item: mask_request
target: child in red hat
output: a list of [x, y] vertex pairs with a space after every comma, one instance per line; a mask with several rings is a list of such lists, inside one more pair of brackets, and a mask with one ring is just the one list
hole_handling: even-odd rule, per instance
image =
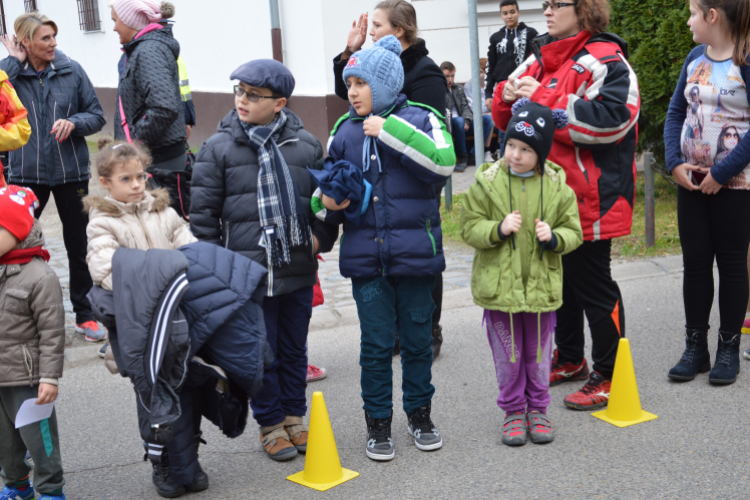
[[[65, 483], [58, 440], [58, 431], [55, 410], [49, 418], [15, 429], [16, 415], [22, 403], [29, 399], [38, 398], [36, 404], [47, 404], [56, 401], [58, 393], [58, 381], [62, 375], [65, 340], [63, 298], [62, 290], [57, 276], [47, 264], [49, 253], [43, 249], [44, 241], [40, 224], [34, 218], [34, 211], [39, 202], [33, 192], [27, 188], [11, 185], [0, 189], [0, 317], [3, 327], [0, 331], [0, 403], [0, 467], [3, 471], [5, 485], [0, 492], [0, 498], [34, 499], [36, 489], [45, 500], [65, 500], [62, 490]], [[33, 459], [35, 471], [35, 483], [33, 488], [29, 480], [30, 469], [25, 459], [27, 450]], [[19, 359], [19, 353], [23, 353], [23, 359]]]

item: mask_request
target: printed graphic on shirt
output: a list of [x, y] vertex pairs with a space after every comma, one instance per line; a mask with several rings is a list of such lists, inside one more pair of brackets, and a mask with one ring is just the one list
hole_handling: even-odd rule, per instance
[[[527, 28], [523, 28], [521, 31], [514, 30], [514, 38], [513, 42], [514, 48], [515, 62], [517, 66], [521, 65], [524, 61], [525, 57], [527, 42]], [[506, 27], [506, 37], [501, 40], [496, 46], [496, 52], [500, 54], [506, 53], [508, 49], [509, 30]]]
[[[688, 78], [684, 96], [689, 103], [681, 137], [681, 144], [683, 159], [686, 163], [708, 168], [723, 161], [732, 151], [750, 128], [750, 108], [747, 101], [747, 91], [739, 69], [731, 60], [719, 62], [713, 61], [702, 55], [688, 66]], [[744, 171], [730, 180], [726, 187], [733, 189], [750, 189], [750, 162]], [[706, 174], [693, 175], [694, 183], [700, 183]]]

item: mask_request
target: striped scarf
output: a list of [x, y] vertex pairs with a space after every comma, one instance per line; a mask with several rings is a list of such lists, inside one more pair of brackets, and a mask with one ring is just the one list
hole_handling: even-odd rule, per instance
[[262, 227], [269, 271], [274, 266], [278, 267], [291, 262], [290, 251], [292, 247], [308, 246], [312, 244], [312, 235], [307, 216], [298, 191], [285, 161], [276, 144], [287, 121], [285, 110], [282, 109], [273, 122], [263, 127], [240, 122], [248, 136], [250, 147], [257, 153], [259, 162], [258, 186], [257, 191], [260, 222]]

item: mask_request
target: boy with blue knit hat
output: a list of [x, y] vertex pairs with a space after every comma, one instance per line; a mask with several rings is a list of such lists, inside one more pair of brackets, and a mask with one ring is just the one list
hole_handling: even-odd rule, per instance
[[268, 341], [276, 359], [265, 369], [263, 385], [251, 402], [254, 416], [260, 427], [260, 440], [268, 456], [275, 461], [289, 460], [306, 451], [307, 429], [303, 421], [306, 411], [307, 339], [318, 266], [315, 254], [330, 251], [338, 235], [338, 228], [316, 218], [311, 209], [311, 198], [315, 187], [306, 168], [321, 169], [323, 164], [323, 150], [318, 140], [303, 128], [302, 121], [285, 106], [294, 91], [295, 81], [293, 75], [282, 63], [273, 60], [259, 59], [243, 64], [229, 78], [240, 82], [234, 86], [235, 108], [221, 121], [217, 133], [206, 141], [198, 153], [192, 180], [190, 217], [191, 231], [200, 240], [216, 243], [261, 263], [269, 270], [263, 305]]
[[431, 318], [435, 307], [431, 295], [436, 275], [445, 269], [439, 213], [431, 185], [445, 181], [456, 164], [451, 137], [444, 124], [430, 108], [408, 102], [401, 92], [404, 76], [400, 56], [401, 46], [395, 36], [386, 36], [376, 42], [372, 48], [359, 51], [349, 59], [343, 75], [349, 90], [350, 112], [337, 122], [329, 144], [329, 154], [334, 162], [347, 161], [363, 171], [363, 178], [373, 187], [357, 225], [343, 215], [351, 200], [339, 203], [322, 193], [316, 193], [326, 210], [325, 221], [344, 225], [340, 254], [341, 275], [352, 279], [353, 294], [357, 305], [361, 331], [361, 386], [368, 432], [365, 455], [374, 460], [392, 460], [395, 454], [391, 437], [392, 409], [392, 354], [395, 342], [394, 331], [398, 324], [403, 377], [403, 407], [408, 419], [408, 429], [418, 449], [426, 451], [442, 448], [442, 440], [431, 420], [431, 400], [435, 390], [431, 382], [432, 351]]

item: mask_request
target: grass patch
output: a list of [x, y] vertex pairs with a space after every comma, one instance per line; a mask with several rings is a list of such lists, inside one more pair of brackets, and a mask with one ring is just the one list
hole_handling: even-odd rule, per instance
[[[644, 176], [639, 174], [636, 184], [636, 196], [631, 235], [614, 239], [612, 253], [614, 257], [638, 258], [681, 254], [681, 249], [677, 225], [677, 195], [671, 186], [659, 175], [655, 175], [655, 245], [650, 248], [645, 248], [645, 212], [644, 189]], [[459, 231], [460, 214], [463, 204], [464, 194], [455, 194], [453, 198], [452, 210], [448, 211], [444, 202], [441, 206], [442, 228], [444, 241], [463, 243]]]

